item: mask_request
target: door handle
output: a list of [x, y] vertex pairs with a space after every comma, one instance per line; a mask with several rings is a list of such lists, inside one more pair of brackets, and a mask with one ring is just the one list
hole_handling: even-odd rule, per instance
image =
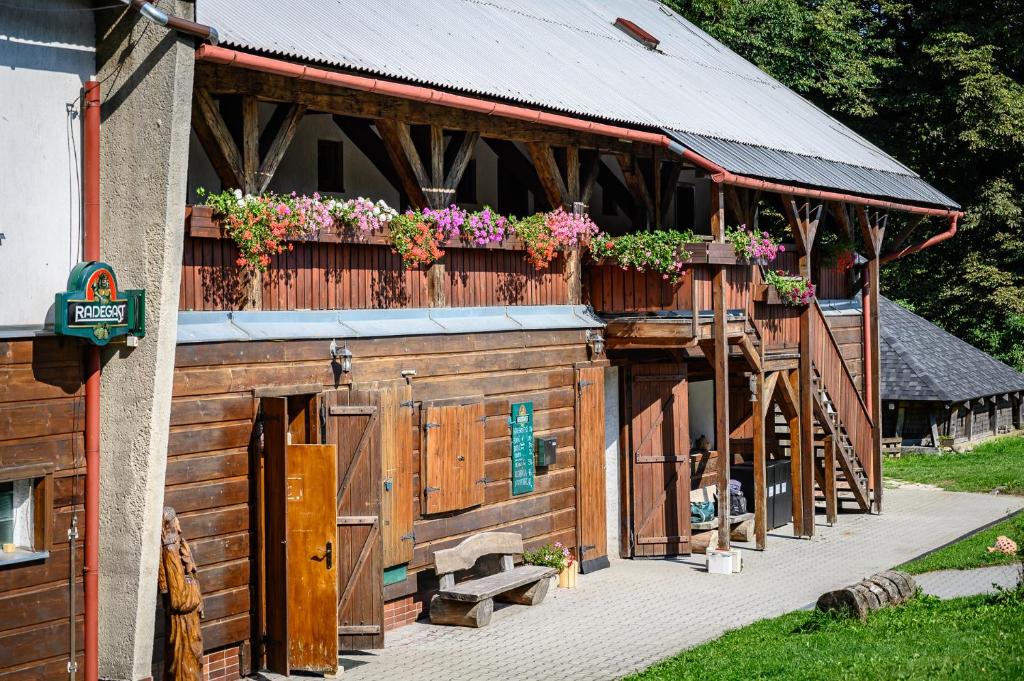
[[326, 563], [326, 567], [329, 571], [332, 567], [333, 561], [333, 545], [331, 541], [328, 541], [326, 545], [325, 554]]

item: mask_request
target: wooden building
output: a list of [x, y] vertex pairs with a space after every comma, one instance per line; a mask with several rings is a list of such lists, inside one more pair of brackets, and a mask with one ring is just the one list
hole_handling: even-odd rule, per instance
[[903, 446], [936, 447], [947, 438], [953, 446], [968, 445], [974, 441], [1017, 430], [1022, 427], [1022, 396], [1024, 392], [1024, 375], [883, 296], [881, 303], [880, 331], [881, 343], [881, 385], [883, 405], [883, 437], [898, 439]]
[[[690, 525], [690, 497], [709, 489], [726, 509], [733, 465], [752, 470], [753, 546], [767, 548], [769, 494], [791, 493], [793, 535], [813, 536], [817, 514], [837, 523], [841, 508], [863, 513], [882, 509], [878, 273], [881, 260], [928, 246], [906, 246], [925, 217], [956, 224], [957, 205], [911, 172], [657, 3], [546, 3], [532, 14], [474, 4], [332, 6], [315, 19], [295, 3], [198, 1], [196, 19], [216, 26], [224, 43], [196, 48], [188, 175], [164, 503], [175, 508], [195, 554], [205, 600], [204, 647], [241, 671], [334, 671], [338, 649], [381, 648], [386, 630], [415, 620], [437, 585], [432, 554], [482, 530], [520, 532], [529, 548], [558, 541], [573, 548], [585, 573], [609, 567], [611, 558], [681, 555], [730, 544], [733, 525], [727, 512], [697, 528]], [[430, 267], [407, 268], [381, 233], [364, 239], [329, 229], [273, 258], [264, 273], [237, 267], [238, 248], [193, 190], [199, 187], [377, 197], [403, 209], [493, 205], [501, 213], [522, 215], [561, 207], [585, 211], [611, 235], [676, 228], [697, 233], [677, 282], [564, 247], [546, 269], [536, 269], [516, 237], [482, 246], [453, 239]], [[52, 513], [52, 536], [67, 536], [63, 507], [74, 503], [77, 448], [79, 365], [59, 352], [63, 341], [19, 339], [0, 346], [16, 391], [0, 389], [0, 474], [21, 462], [29, 446], [44, 466], [28, 472]], [[67, 607], [66, 586], [56, 581], [70, 553], [55, 541], [48, 558], [24, 568], [0, 568], [0, 605], [18, 616], [0, 625], [0, 649], [20, 651], [10, 670], [55, 676], [60, 653], [28, 651], [41, 634], [59, 652], [68, 624], [43, 613]], [[781, 305], [760, 266], [741, 258], [726, 240], [727, 226], [757, 225], [763, 206], [784, 216], [791, 244], [772, 266], [813, 280], [822, 299], [864, 298], [858, 315], [831, 315], [814, 299], [802, 306]], [[554, 440], [555, 460], [514, 471], [509, 422], [519, 404], [531, 405], [534, 436]], [[863, 243], [867, 260], [851, 270], [831, 266], [816, 253], [828, 234]], [[434, 39], [421, 49], [400, 50], [440, 25], [480, 35], [463, 54]], [[153, 669], [162, 664], [162, 615], [157, 607]], [[888, 214], [909, 216], [894, 239], [885, 240]], [[789, 478], [767, 485], [768, 469], [787, 461]], [[528, 62], [539, 39], [547, 40], [547, 62]], [[319, 37], [322, 23], [337, 25], [344, 41]], [[398, 31], [381, 50], [380, 20]], [[508, 51], [494, 56], [484, 35]]]

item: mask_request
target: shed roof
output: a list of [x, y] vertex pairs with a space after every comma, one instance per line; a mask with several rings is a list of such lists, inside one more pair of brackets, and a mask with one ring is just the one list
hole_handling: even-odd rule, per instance
[[[952, 207], [957, 203], [923, 181], [911, 170], [672, 11], [656, 0], [404, 0], [299, 2], [295, 0], [197, 0], [197, 20], [216, 26], [225, 45], [525, 104], [551, 110], [645, 128], [662, 129], [682, 143], [733, 172], [874, 196]], [[614, 24], [622, 16], [659, 39], [658, 49], [650, 49]]]
[[959, 402], [982, 397], [1024, 390], [1024, 375], [883, 296], [880, 300], [880, 338], [881, 394], [884, 400], [901, 400]]

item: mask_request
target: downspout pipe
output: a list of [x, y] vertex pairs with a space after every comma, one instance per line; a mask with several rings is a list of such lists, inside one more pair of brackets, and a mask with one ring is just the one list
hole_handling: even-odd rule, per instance
[[[86, 467], [85, 483], [84, 590], [84, 661], [86, 681], [98, 681], [99, 544], [100, 444], [100, 347], [90, 344], [84, 348], [85, 451]], [[100, 83], [93, 79], [86, 83], [84, 89], [83, 135], [84, 259], [88, 261], [100, 261]]]
[[213, 27], [202, 24], [166, 13], [151, 3], [143, 0], [130, 0], [129, 4], [131, 8], [138, 12], [145, 18], [154, 23], [203, 40], [215, 45], [219, 43], [219, 36], [217, 30]]
[[957, 232], [957, 227], [958, 219], [963, 213], [955, 213], [950, 216], [949, 221], [949, 226], [947, 230], [933, 236], [926, 240], [914, 245], [885, 254], [880, 259], [880, 264], [884, 264], [911, 254], [919, 252], [953, 237]]
[[870, 198], [851, 194], [789, 185], [735, 174], [663, 134], [633, 129], [476, 98], [416, 85], [327, 70], [211, 45], [201, 45], [196, 52], [196, 60], [225, 65], [291, 78], [476, 112], [485, 115], [527, 121], [559, 128], [607, 136], [630, 142], [644, 143], [663, 147], [709, 173], [714, 182], [778, 193], [867, 206], [883, 209], [932, 216], [958, 216], [963, 214], [952, 209], [928, 207]]

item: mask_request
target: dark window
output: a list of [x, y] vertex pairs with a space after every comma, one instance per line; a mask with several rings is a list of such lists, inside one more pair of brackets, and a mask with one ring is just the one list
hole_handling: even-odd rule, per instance
[[601, 197], [601, 211], [603, 215], [609, 216], [613, 216], [617, 215], [617, 205], [613, 198], [613, 193], [609, 190], [603, 187], [602, 186]]
[[681, 230], [693, 229], [695, 221], [694, 219], [695, 207], [695, 193], [693, 185], [681, 185], [676, 188], [675, 207], [676, 229]]
[[464, 173], [457, 186], [456, 191], [456, 203], [463, 203], [474, 204], [478, 203], [477, 192], [477, 172], [476, 159], [469, 160]]
[[322, 139], [318, 141], [317, 152], [317, 188], [319, 192], [337, 193], [344, 192], [344, 164], [343, 143], [339, 141]]
[[14, 540], [14, 510], [13, 506], [14, 490], [12, 481], [0, 482], [0, 544], [11, 544]]

